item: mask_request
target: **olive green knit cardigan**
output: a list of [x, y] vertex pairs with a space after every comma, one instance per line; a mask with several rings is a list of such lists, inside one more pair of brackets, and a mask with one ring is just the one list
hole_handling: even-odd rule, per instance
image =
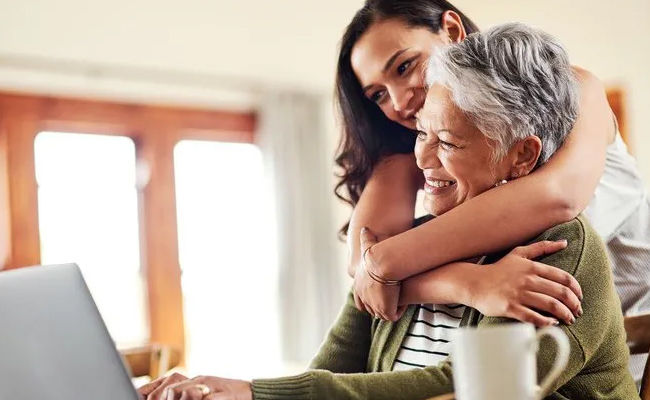
[[[254, 400], [359, 400], [363, 399], [382, 400], [419, 400], [454, 391], [450, 361], [422, 369], [391, 372], [395, 358], [415, 313], [415, 306], [409, 307], [401, 319], [394, 323], [379, 320], [357, 310], [350, 294], [340, 314], [306, 373], [294, 377], [254, 380], [252, 384]], [[570, 360], [566, 369], [553, 387], [547, 399], [639, 399], [634, 382], [628, 371], [628, 356], [620, 304], [614, 288], [608, 260], [601, 240], [582, 216], [567, 223], [551, 228], [533, 241], [567, 239], [568, 247], [560, 252], [544, 257], [541, 262], [558, 267], [574, 275], [582, 287], [584, 314], [571, 326], [561, 325], [561, 329], [567, 334], [571, 347]], [[484, 326], [513, 322], [503, 318], [485, 317], [475, 310], [467, 308], [460, 326]], [[544, 376], [552, 364], [555, 349], [550, 339], [542, 339], [538, 356], [538, 376]]]

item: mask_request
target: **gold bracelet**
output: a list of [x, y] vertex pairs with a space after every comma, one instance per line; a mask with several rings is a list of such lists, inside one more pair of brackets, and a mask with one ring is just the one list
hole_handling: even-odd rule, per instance
[[371, 278], [375, 281], [383, 285], [390, 286], [398, 286], [402, 283], [401, 282], [400, 280], [388, 280], [381, 277], [377, 275], [368, 269], [366, 267], [366, 271]]
[[402, 282], [399, 280], [391, 280], [385, 279], [371, 271], [367, 268], [366, 259], [366, 255], [369, 250], [372, 247], [368, 247], [362, 254], [362, 259], [364, 268], [368, 275], [375, 281], [383, 285], [390, 286], [399, 286]]

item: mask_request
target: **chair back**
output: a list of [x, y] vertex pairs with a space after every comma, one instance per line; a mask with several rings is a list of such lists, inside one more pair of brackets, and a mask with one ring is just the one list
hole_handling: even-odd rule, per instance
[[152, 344], [145, 346], [120, 350], [124, 360], [131, 373], [134, 378], [147, 376], [154, 380], [164, 375], [173, 368], [179, 365], [180, 361], [180, 352], [167, 345]]

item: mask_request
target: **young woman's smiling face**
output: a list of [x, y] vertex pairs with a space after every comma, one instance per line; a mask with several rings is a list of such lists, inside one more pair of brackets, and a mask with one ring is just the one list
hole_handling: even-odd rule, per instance
[[425, 27], [411, 27], [398, 19], [388, 19], [375, 22], [360, 38], [353, 48], [351, 55], [351, 65], [366, 97], [378, 105], [386, 117], [410, 129], [416, 129], [415, 114], [422, 108], [426, 95], [424, 78], [426, 65], [432, 51], [436, 48], [451, 43], [447, 32], [434, 33]]
[[507, 156], [496, 163], [493, 155], [496, 144], [475, 127], [467, 117], [452, 101], [450, 90], [438, 84], [434, 84], [429, 91], [423, 108], [417, 117], [418, 136], [416, 140], [415, 153], [418, 166], [423, 172], [426, 181], [424, 189], [425, 193], [424, 207], [430, 214], [438, 216], [491, 188], [502, 179], [508, 176], [512, 162]]

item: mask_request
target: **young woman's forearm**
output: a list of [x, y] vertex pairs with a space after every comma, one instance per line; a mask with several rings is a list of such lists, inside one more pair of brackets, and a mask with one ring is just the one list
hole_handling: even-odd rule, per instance
[[574, 218], [586, 207], [592, 197], [603, 170], [607, 145], [612, 138], [613, 124], [610, 110], [602, 84], [586, 71], [578, 70], [578, 74], [581, 84], [580, 114], [573, 129], [562, 147], [549, 162], [531, 175], [512, 181], [505, 185], [485, 192], [431, 221], [381, 242], [373, 247], [372, 256], [375, 273], [386, 279], [401, 280], [447, 263], [501, 250], [523, 242], [550, 227]]
[[471, 292], [472, 285], [471, 280], [476, 277], [477, 268], [485, 268], [485, 266], [479, 266], [475, 264], [461, 262], [457, 262], [430, 270], [409, 278], [402, 283], [402, 287], [400, 293], [399, 305], [422, 304], [449, 304], [456, 303], [470, 305], [471, 299]]
[[422, 177], [421, 171], [417, 168], [413, 154], [398, 154], [387, 157], [378, 163], [373, 172], [372, 176], [366, 185], [358, 203], [353, 212], [348, 231], [349, 264], [348, 273], [353, 276], [361, 257], [360, 242], [360, 229], [366, 226], [381, 239], [392, 236], [405, 231], [412, 227], [417, 193]]

